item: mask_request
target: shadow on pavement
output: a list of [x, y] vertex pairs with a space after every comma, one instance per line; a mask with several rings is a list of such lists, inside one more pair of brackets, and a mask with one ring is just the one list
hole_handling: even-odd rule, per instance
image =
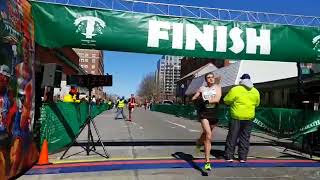
[[224, 159], [224, 151], [222, 150], [212, 149], [210, 153], [212, 156], [216, 157], [216, 159]]
[[172, 154], [173, 157], [177, 159], [181, 159], [186, 161], [191, 167], [197, 170], [201, 173], [202, 176], [208, 176], [208, 173], [202, 170], [198, 165], [198, 164], [193, 161], [194, 159], [194, 157], [192, 155], [183, 153], [184, 152], [174, 152], [176, 153]]

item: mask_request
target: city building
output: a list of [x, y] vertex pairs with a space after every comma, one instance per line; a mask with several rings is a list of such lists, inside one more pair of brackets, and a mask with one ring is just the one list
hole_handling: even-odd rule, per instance
[[[104, 65], [103, 58], [104, 60], [103, 51], [99, 50], [79, 49], [74, 49], [74, 51], [78, 54], [79, 58], [79, 66], [82, 67], [87, 74], [98, 75], [104, 75]], [[92, 95], [95, 95], [97, 99], [104, 98], [105, 98], [105, 94], [103, 91], [103, 87], [97, 87], [92, 90]], [[86, 93], [82, 91], [81, 94]]]
[[205, 58], [187, 57], [183, 57], [181, 60], [181, 77], [183, 77], [190, 73], [191, 72], [195, 71], [195, 70], [200, 68], [208, 64], [208, 63], [212, 63], [214, 65], [218, 68], [224, 67], [225, 66], [229, 64], [229, 62], [228, 60], [216, 59]]
[[[241, 61], [236, 61], [227, 66], [213, 71], [213, 73], [221, 77], [221, 83], [223, 94], [226, 94], [230, 88], [231, 88], [235, 85], [239, 84], [239, 78], [242, 74], [246, 73], [250, 74], [252, 81], [259, 90], [261, 95], [261, 106], [284, 107], [293, 107], [293, 102], [296, 95], [296, 89], [290, 87], [297, 87], [297, 80], [295, 80], [297, 76], [297, 66], [295, 62], [284, 62], [266, 61], [244, 60]], [[190, 101], [191, 96], [195, 93], [200, 86], [204, 84], [204, 75], [196, 77], [192, 80], [185, 93], [187, 97], [187, 101]]]
[[157, 67], [157, 72], [158, 74], [156, 79], [158, 88], [158, 91], [159, 95], [158, 100], [161, 101], [166, 99], [173, 100], [175, 99], [176, 85], [176, 81], [180, 80], [181, 66], [181, 58], [183, 57], [178, 56], [174, 56], [164, 55], [158, 60]]
[[182, 77], [177, 81], [177, 85], [176, 92], [177, 98], [179, 97], [178, 101], [180, 101], [177, 103], [181, 103], [185, 104], [185, 92], [188, 87], [193, 79], [203, 75], [209, 72], [211, 72], [217, 70], [217, 68], [214, 64], [210, 63], [207, 64], [193, 71]]
[[[56, 66], [60, 66], [62, 71], [61, 75], [55, 74], [54, 81], [55, 81], [54, 85], [50, 85], [50, 87], [54, 87], [53, 92], [49, 99], [58, 100], [63, 100], [63, 97], [68, 93], [70, 88], [67, 84], [66, 79], [67, 75], [82, 75], [86, 73], [79, 65], [79, 59], [78, 55], [74, 52], [72, 48], [64, 48], [54, 49], [46, 48], [36, 44], [35, 48], [36, 70], [36, 81], [41, 83], [36, 84], [37, 86], [36, 91], [40, 96], [44, 96], [48, 89], [43, 89], [46, 87], [42, 87], [42, 81], [50, 82], [49, 80], [44, 78], [43, 74], [46, 73], [51, 73], [47, 71], [55, 71]], [[50, 65], [46, 72], [44, 72], [44, 66]], [[57, 86], [58, 83], [61, 86]]]
[[176, 95], [179, 102], [180, 103], [185, 103], [185, 92], [188, 87], [193, 79], [200, 76], [213, 71], [219, 68], [226, 66], [230, 63], [229, 60], [216, 59], [206, 58], [186, 57], [183, 57], [181, 60], [181, 77], [177, 82]]

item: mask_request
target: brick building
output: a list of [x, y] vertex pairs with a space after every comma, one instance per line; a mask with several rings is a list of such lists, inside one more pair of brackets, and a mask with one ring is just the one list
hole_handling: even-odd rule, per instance
[[[99, 50], [79, 49], [74, 49], [74, 51], [78, 54], [79, 58], [79, 66], [82, 67], [87, 74], [100, 75], [104, 75], [104, 65], [103, 58], [104, 60], [103, 51]], [[94, 88], [92, 92], [92, 95], [95, 95], [97, 99], [101, 98], [105, 98], [105, 95], [103, 91], [103, 87], [96, 87], [98, 88]]]

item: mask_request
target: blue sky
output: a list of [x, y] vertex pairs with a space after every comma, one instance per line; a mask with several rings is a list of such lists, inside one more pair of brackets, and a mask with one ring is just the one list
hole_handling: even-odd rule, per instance
[[104, 51], [104, 61], [105, 73], [109, 73], [109, 74], [113, 75], [113, 86], [104, 88], [108, 94], [113, 93], [111, 94], [116, 94], [120, 96], [124, 96], [129, 97], [131, 93], [135, 93], [138, 88], [139, 84], [143, 77], [149, 73], [154, 72], [156, 69], [157, 60], [162, 56], [160, 55], [142, 54], [136, 53], [114, 52], [108, 51]]
[[[138, 87], [140, 82], [145, 75], [156, 70], [156, 62], [162, 56], [158, 55], [151, 55], [130, 53], [106, 51], [104, 53], [105, 72], [113, 75], [113, 86], [104, 88], [108, 93], [112, 93], [128, 97], [131, 93], [135, 93]], [[266, 1], [258, 0], [143, 0], [146, 1], [180, 4], [209, 7], [229, 9], [259, 11], [277, 13], [297, 14], [311, 16], [320, 16], [320, 1], [316, 0], [264, 0]]]

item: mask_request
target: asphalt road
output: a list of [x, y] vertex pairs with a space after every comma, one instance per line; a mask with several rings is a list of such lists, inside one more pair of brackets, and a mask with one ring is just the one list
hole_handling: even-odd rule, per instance
[[[194, 143], [201, 133], [201, 127], [199, 122], [157, 112], [146, 111], [141, 108], [137, 108], [134, 113], [133, 118], [133, 122], [129, 122], [122, 119], [114, 120], [115, 110], [106, 111], [94, 119], [94, 120], [110, 158], [106, 159], [92, 152], [87, 156], [85, 152], [71, 156], [69, 156], [83, 149], [79, 146], [74, 146], [68, 151], [64, 160], [60, 160], [62, 152], [50, 155], [50, 162], [61, 166], [52, 166], [51, 171], [46, 171], [45, 167], [40, 170], [36, 167], [20, 178], [23, 179], [44, 179], [48, 180], [53, 179], [125, 179], [141, 180], [146, 179], [207, 179], [208, 175], [212, 179], [320, 179], [319, 161], [312, 161], [308, 159], [306, 155], [300, 154], [293, 151], [283, 152], [284, 148], [275, 145], [274, 143], [277, 139], [263, 134], [253, 133], [251, 139], [251, 147], [249, 155], [249, 160], [247, 165], [241, 166], [236, 162], [232, 166], [224, 164], [223, 157], [223, 152], [227, 129], [217, 128], [214, 131], [212, 154], [213, 163], [216, 168], [212, 171], [207, 173], [201, 170], [202, 162], [204, 157], [203, 153], [195, 153]], [[87, 130], [85, 129], [78, 139], [78, 142], [85, 144], [87, 136]], [[103, 150], [100, 146], [96, 146], [97, 152], [104, 154]], [[79, 162], [88, 162], [93, 164], [80, 164], [78, 167]], [[94, 132], [94, 139], [97, 140], [97, 136]], [[70, 167], [76, 166], [75, 171]]]

